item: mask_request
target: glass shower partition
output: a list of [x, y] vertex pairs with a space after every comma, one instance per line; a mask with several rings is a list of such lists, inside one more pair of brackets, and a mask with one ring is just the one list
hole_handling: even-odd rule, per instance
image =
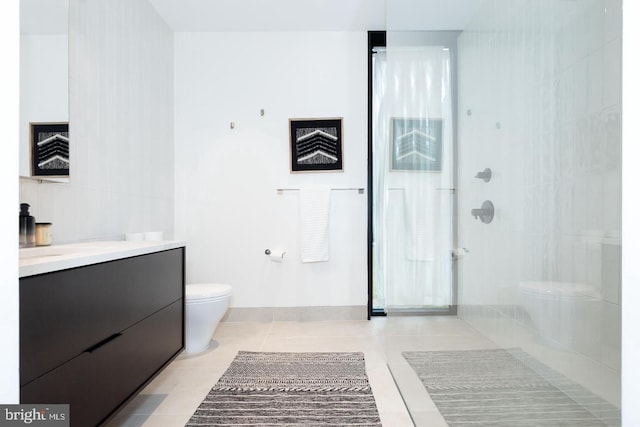
[[[407, 40], [419, 33], [415, 17], [421, 2], [387, 1], [387, 44], [385, 54], [376, 57], [381, 98], [374, 103], [379, 135], [373, 156], [379, 162], [373, 193], [378, 196], [375, 251], [379, 304], [388, 310], [452, 304], [457, 307], [455, 334], [467, 327], [483, 338], [426, 335], [403, 348], [388, 347], [388, 364], [417, 425], [436, 408], [402, 353], [408, 350], [443, 350], [462, 351], [493, 348], [508, 352], [604, 425], [620, 425], [620, 400], [621, 96], [622, 0], [592, 1], [539, 0], [484, 0], [472, 20], [456, 35], [457, 53], [425, 44], [407, 46]], [[397, 161], [406, 154], [419, 152], [421, 146], [424, 163], [412, 159], [414, 170], [399, 169]], [[449, 74], [449, 82], [458, 82], [458, 93], [446, 87], [445, 63], [457, 65], [457, 72]], [[426, 148], [441, 136], [441, 158]], [[399, 379], [414, 376], [414, 382]]]

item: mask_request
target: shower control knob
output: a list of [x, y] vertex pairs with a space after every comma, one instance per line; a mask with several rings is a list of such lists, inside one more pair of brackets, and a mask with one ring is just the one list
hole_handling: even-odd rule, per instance
[[472, 209], [471, 213], [476, 219], [480, 219], [483, 223], [487, 224], [491, 223], [494, 217], [495, 212], [493, 203], [489, 200], [485, 200], [482, 204], [481, 208], [477, 209]]
[[492, 176], [492, 172], [490, 168], [485, 168], [484, 171], [481, 171], [476, 174], [475, 177], [476, 178], [484, 180], [485, 182], [489, 182], [491, 180]]

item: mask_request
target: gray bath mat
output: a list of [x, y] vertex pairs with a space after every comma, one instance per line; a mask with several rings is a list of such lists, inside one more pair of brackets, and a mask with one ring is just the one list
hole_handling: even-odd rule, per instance
[[440, 412], [450, 426], [535, 426], [548, 427], [555, 426], [580, 427], [620, 425], [620, 414], [619, 409], [553, 370], [519, 349], [491, 349], [491, 350], [408, 352], [401, 353], [419, 377]]
[[275, 353], [239, 352], [235, 359], [192, 416], [186, 426], [244, 425], [277, 426], [282, 425], [357, 426], [382, 426], [365, 370], [363, 353]]

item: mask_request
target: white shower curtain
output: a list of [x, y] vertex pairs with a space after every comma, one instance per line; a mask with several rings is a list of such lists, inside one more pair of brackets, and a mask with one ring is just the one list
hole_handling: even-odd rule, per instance
[[449, 50], [442, 47], [389, 47], [378, 51], [374, 56], [373, 103], [374, 129], [373, 133], [374, 289], [374, 308], [383, 308], [387, 311], [398, 309], [420, 309], [432, 307], [446, 307], [452, 304], [452, 201], [454, 196], [452, 188], [452, 116]]

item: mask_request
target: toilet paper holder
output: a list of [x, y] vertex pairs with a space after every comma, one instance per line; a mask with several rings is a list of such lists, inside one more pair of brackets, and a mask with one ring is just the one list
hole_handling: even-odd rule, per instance
[[270, 256], [269, 257], [271, 261], [280, 263], [283, 262], [284, 257], [286, 253], [286, 251], [282, 250], [275, 250], [273, 251], [269, 249], [264, 250], [265, 254], [265, 255]]

